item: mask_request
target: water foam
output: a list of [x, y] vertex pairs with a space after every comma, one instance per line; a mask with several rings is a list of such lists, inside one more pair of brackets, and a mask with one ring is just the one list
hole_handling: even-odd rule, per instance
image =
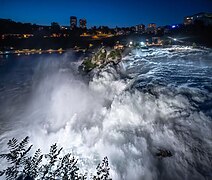
[[[8, 139], [14, 137], [22, 138], [29, 135], [34, 148], [41, 148], [44, 153], [48, 151], [50, 145], [56, 142], [64, 148], [64, 153], [70, 151], [79, 158], [79, 165], [91, 171], [95, 170], [95, 166], [104, 156], [108, 156], [111, 169], [112, 179], [204, 179], [211, 176], [211, 149], [212, 145], [211, 136], [211, 117], [206, 115], [199, 107], [200, 104], [211, 98], [211, 94], [199, 89], [198, 87], [192, 88], [188, 86], [181, 85], [177, 86], [157, 83], [155, 74], [162, 70], [154, 65], [158, 62], [148, 62], [149, 57], [145, 55], [146, 59], [142, 59], [148, 64], [143, 65], [150, 70], [141, 72], [137, 70], [138, 66], [131, 66], [134, 60], [138, 65], [142, 60], [126, 57], [124, 64], [128, 71], [133, 69], [130, 74], [134, 79], [122, 79], [116, 68], [109, 66], [102, 70], [92, 78], [88, 85], [74, 75], [69, 71], [58, 71], [58, 65], [55, 66], [53, 73], [45, 72], [41, 77], [37, 78], [36, 83], [31, 91], [29, 99], [21, 105], [23, 110], [15, 119], [18, 121], [11, 120], [11, 130], [1, 134], [1, 144], [5, 144]], [[172, 157], [161, 159], [154, 156], [159, 149], [167, 149], [174, 153]], [[168, 57], [169, 51], [161, 53]], [[5, 151], [5, 146], [0, 150]], [[148, 77], [152, 78], [149, 82]]]

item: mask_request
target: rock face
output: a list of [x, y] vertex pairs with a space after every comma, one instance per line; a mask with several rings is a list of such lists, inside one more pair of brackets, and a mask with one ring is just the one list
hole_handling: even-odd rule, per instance
[[122, 57], [121, 51], [119, 50], [113, 49], [115, 50], [108, 51], [103, 47], [99, 49], [94, 55], [90, 57], [86, 57], [83, 61], [81, 65], [79, 67], [79, 71], [84, 72], [88, 72], [94, 69], [94, 68], [103, 67], [109, 63], [117, 64], [121, 61]]
[[162, 158], [169, 157], [173, 156], [171, 152], [171, 151], [164, 149], [158, 149], [158, 153], [157, 151], [156, 156]]

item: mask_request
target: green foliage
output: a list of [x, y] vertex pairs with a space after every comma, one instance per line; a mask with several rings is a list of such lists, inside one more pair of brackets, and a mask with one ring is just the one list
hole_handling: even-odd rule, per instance
[[91, 57], [90, 58], [86, 57], [83, 61], [83, 63], [79, 66], [78, 70], [81, 72], [86, 72], [86, 73], [97, 67], [103, 67], [109, 63], [117, 64], [121, 61], [122, 57], [122, 54], [120, 50], [116, 49], [112, 50], [109, 52], [103, 47], [102, 47]]
[[116, 52], [115, 51], [111, 51], [108, 56], [108, 58], [111, 58], [112, 60], [116, 59]]
[[104, 62], [107, 56], [107, 52], [104, 48], [103, 46], [96, 54], [98, 61], [100, 61]]
[[111, 58], [113, 60], [117, 59], [121, 59], [122, 56], [120, 51], [118, 50], [112, 50], [109, 54], [107, 58]]
[[96, 65], [92, 63], [90, 59], [86, 59], [86, 61], [85, 59], [83, 63], [84, 69], [85, 71], [89, 71], [96, 67]]
[[[14, 138], [7, 143], [9, 151], [9, 153], [5, 154], [0, 154], [0, 159], [6, 159], [10, 166], [0, 172], [0, 176], [5, 176], [7, 180], [32, 180], [36, 179], [43, 180], [54, 180], [58, 179], [67, 180], [85, 180], [87, 177], [87, 173], [83, 175], [78, 173], [79, 169], [77, 166], [77, 159], [69, 153], [61, 157], [60, 155], [63, 148], [58, 148], [57, 144], [53, 144], [50, 148], [49, 154], [42, 154], [40, 149], [37, 150], [32, 157], [28, 156], [28, 152], [32, 149], [32, 145], [28, 146], [29, 141], [29, 137], [26, 137], [19, 143], [17, 139]], [[109, 169], [108, 160], [106, 156], [100, 165], [97, 166], [97, 175], [92, 178], [94, 180], [110, 180], [109, 175]], [[45, 157], [45, 163], [42, 161]]]

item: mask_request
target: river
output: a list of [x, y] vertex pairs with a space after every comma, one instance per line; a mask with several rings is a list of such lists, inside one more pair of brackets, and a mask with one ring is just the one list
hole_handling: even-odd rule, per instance
[[[116, 180], [122, 179], [137, 180], [143, 179], [148, 180], [165, 179], [169, 180], [188, 179], [196, 180], [212, 178], [211, 168], [212, 164], [212, 65], [212, 49], [194, 49], [190, 47], [173, 46], [172, 48], [151, 48], [147, 50], [133, 50], [131, 54], [127, 55], [117, 67], [107, 66], [93, 76], [87, 81], [76, 72], [82, 58], [71, 52], [63, 54], [0, 57], [0, 152], [6, 152], [6, 142], [14, 136], [20, 140], [28, 135], [35, 150], [40, 147], [43, 153], [48, 152], [50, 145], [56, 142], [59, 146], [64, 148], [63, 153], [70, 152], [79, 159], [78, 164], [86, 171], [92, 172], [103, 157], [107, 156], [109, 160], [111, 177]], [[159, 149], [165, 149], [173, 152], [171, 157], [160, 158], [155, 155]]]

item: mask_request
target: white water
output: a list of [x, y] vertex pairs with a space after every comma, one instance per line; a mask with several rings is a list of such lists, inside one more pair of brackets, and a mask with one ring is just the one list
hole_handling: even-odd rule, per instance
[[[92, 171], [104, 156], [108, 156], [111, 169], [111, 178], [116, 179], [143, 179], [147, 180], [160, 179], [211, 179], [212, 125], [211, 121], [212, 73], [212, 56], [210, 50], [198, 50], [179, 48], [175, 51], [168, 49], [156, 49], [146, 52], [136, 51], [130, 56], [124, 58], [122, 65], [128, 77], [124, 77], [112, 67], [106, 67], [87, 84], [79, 77], [75, 75], [70, 67], [75, 67], [76, 63], [67, 61], [65, 56], [55, 59], [49, 58], [37, 64], [32, 75], [25, 74], [29, 67], [24, 70], [22, 64], [11, 71], [15, 74], [5, 75], [10, 81], [2, 80], [1, 95], [1, 107], [0, 114], [1, 132], [0, 136], [2, 153], [6, 150], [6, 142], [13, 137], [20, 139], [28, 135], [35, 149], [41, 148], [44, 153], [48, 152], [50, 145], [56, 142], [64, 148], [64, 152], [71, 152], [79, 158], [79, 165], [86, 169]], [[167, 149], [174, 153], [172, 157], [160, 159], [155, 156], [157, 149]], [[18, 76], [15, 81], [10, 79], [23, 70], [26, 77]], [[68, 68], [64, 67], [68, 64]]]

